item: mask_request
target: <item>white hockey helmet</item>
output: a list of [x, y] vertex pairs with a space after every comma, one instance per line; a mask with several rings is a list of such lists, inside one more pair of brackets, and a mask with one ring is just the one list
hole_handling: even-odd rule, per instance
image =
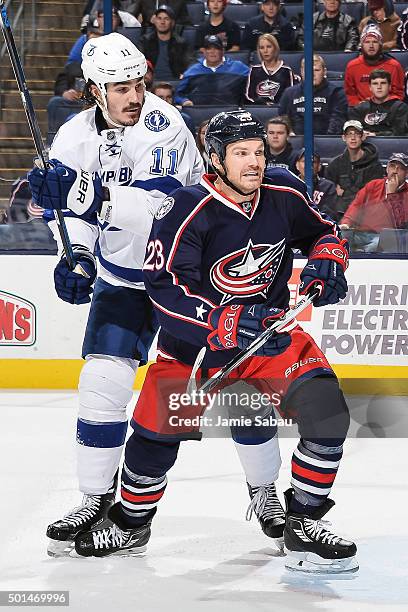
[[102, 105], [97, 102], [107, 120], [107, 93], [106, 84], [124, 82], [130, 80], [143, 78], [147, 71], [146, 59], [142, 52], [126, 37], [118, 33], [110, 33], [110, 34], [88, 40], [82, 49], [82, 61], [81, 66], [85, 81], [92, 81], [100, 91], [102, 99]]

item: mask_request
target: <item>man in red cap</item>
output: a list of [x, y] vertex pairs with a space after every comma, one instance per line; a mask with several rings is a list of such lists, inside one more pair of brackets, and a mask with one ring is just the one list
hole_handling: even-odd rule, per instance
[[381, 32], [383, 39], [383, 50], [385, 51], [397, 48], [397, 31], [401, 21], [400, 17], [393, 11], [387, 11], [385, 4], [385, 0], [368, 0], [368, 7], [370, 15], [362, 19], [359, 25], [359, 30], [361, 34], [366, 26], [372, 24], [378, 27]]
[[356, 58], [348, 62], [345, 73], [345, 91], [348, 101], [349, 106], [354, 106], [359, 103], [370, 98], [371, 94], [369, 86], [369, 75], [373, 70], [382, 69], [390, 73], [391, 77], [391, 86], [390, 95], [394, 96], [402, 100], [404, 99], [404, 72], [400, 63], [392, 57], [388, 56], [383, 53], [382, 40], [382, 36], [380, 31], [377, 26], [369, 25], [363, 31], [361, 35], [361, 54]]

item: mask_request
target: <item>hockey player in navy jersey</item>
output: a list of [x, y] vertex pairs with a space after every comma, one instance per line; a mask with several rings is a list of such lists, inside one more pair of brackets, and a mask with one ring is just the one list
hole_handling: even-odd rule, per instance
[[[277, 169], [264, 181], [266, 136], [263, 126], [246, 111], [219, 113], [211, 120], [206, 133], [206, 146], [217, 175], [203, 177], [200, 184], [179, 189], [166, 199], [156, 214], [147, 248], [144, 269], [145, 284], [160, 320], [157, 363], [150, 367], [133, 416], [133, 433], [127, 442], [122, 477], [122, 500], [111, 508], [104, 522], [76, 538], [75, 550], [81, 556], [99, 556], [137, 553], [144, 548], [150, 536], [150, 526], [167, 483], [166, 474], [175, 462], [180, 442], [190, 430], [172, 428], [169, 415], [170, 395], [175, 389], [177, 380], [187, 380], [201, 346], [210, 346], [198, 376], [212, 375], [263, 330], [269, 321], [280, 317], [288, 307], [289, 297], [288, 282], [292, 272], [293, 248], [299, 249], [309, 259], [301, 275], [301, 292], [306, 293], [317, 283], [322, 292], [315, 302], [316, 307], [336, 303], [346, 295], [347, 242], [339, 236], [336, 224], [322, 216], [309, 200], [304, 183], [286, 170]], [[345, 572], [356, 569], [356, 545], [332, 533], [320, 521], [334, 503], [328, 497], [338, 469], [349, 424], [348, 410], [333, 370], [311, 337], [295, 322], [273, 337], [231, 374], [227, 382], [250, 379], [252, 384], [267, 385], [281, 396], [281, 410], [296, 415], [300, 436], [292, 461], [292, 488], [285, 493], [287, 507], [284, 537], [289, 567], [311, 571]], [[276, 477], [275, 432], [267, 440], [249, 436], [251, 425], [244, 432], [232, 431], [246, 472], [254, 510], [260, 516], [270, 497], [276, 497], [273, 481]], [[258, 477], [263, 466], [263, 481], [251, 482], [251, 465], [253, 474]]]
[[[75, 257], [87, 274], [86, 278], [70, 270], [60, 244], [61, 258], [55, 269], [54, 276], [56, 292], [61, 299], [72, 304], [88, 303], [94, 291], [83, 346], [84, 365], [79, 380], [79, 411], [77, 425], [77, 454], [79, 489], [84, 495], [82, 504], [48, 527], [47, 534], [50, 538], [49, 553], [55, 556], [69, 554], [76, 534], [98, 522], [113, 503], [116, 489], [115, 481], [127, 429], [126, 407], [131, 399], [135, 373], [139, 364], [146, 363], [149, 349], [157, 329], [157, 321], [143, 284], [142, 269], [146, 245], [154, 214], [166, 196], [177, 187], [197, 183], [203, 172], [202, 161], [191, 134], [177, 110], [156, 96], [145, 91], [144, 76], [147, 70], [145, 56], [126, 38], [116, 32], [87, 42], [82, 53], [82, 68], [87, 84], [88, 97], [92, 105], [59, 129], [50, 151], [51, 167], [45, 172], [37, 168], [30, 173], [29, 180], [35, 202], [47, 209], [67, 209], [64, 214]], [[99, 261], [98, 275], [95, 256]]]

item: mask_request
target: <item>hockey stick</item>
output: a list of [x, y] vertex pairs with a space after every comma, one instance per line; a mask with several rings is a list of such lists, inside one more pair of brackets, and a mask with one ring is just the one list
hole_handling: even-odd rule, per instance
[[206, 351], [206, 347], [203, 347], [198, 354], [191, 373], [187, 388], [187, 393], [191, 395], [195, 392], [198, 393], [208, 393], [227, 376], [260, 348], [277, 332], [278, 332], [290, 322], [294, 320], [300, 313], [313, 303], [313, 300], [321, 294], [322, 289], [320, 285], [315, 284], [311, 291], [306, 295], [292, 308], [287, 311], [282, 318], [275, 322], [257, 337], [247, 348], [242, 350], [224, 366], [219, 370], [198, 389], [196, 383], [195, 376], [205, 356]]
[[[5, 4], [5, 0], [0, 0], [0, 22], [6, 45], [23, 104], [24, 109], [34, 143], [40, 167], [43, 169], [47, 169], [47, 157], [31, 97], [28, 88], [24, 72], [14, 38], [9, 19], [7, 15]], [[61, 210], [54, 210], [54, 214], [60, 236], [69, 268], [82, 276], [89, 277], [80, 264], [76, 264], [72, 247], [67, 230], [63, 214]]]

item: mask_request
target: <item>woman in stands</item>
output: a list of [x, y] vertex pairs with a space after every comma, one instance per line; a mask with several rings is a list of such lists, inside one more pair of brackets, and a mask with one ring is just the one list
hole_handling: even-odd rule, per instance
[[258, 37], [257, 50], [261, 63], [252, 66], [248, 77], [246, 93], [246, 97], [249, 103], [269, 105], [278, 103], [285, 89], [300, 81], [300, 77], [294, 74], [293, 70], [280, 59], [280, 48], [276, 38], [273, 34], [266, 33]]

